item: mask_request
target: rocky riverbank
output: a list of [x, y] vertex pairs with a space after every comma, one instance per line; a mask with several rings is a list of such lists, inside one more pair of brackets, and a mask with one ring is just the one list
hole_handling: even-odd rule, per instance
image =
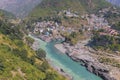
[[54, 45], [55, 47], [56, 48], [60, 51], [65, 54], [66, 53], [66, 49], [65, 49], [63, 44], [58, 44]]
[[[65, 42], [61, 44], [56, 44], [55, 47], [63, 53], [68, 55], [70, 57], [75, 61], [79, 62], [83, 62], [82, 63], [81, 65], [85, 66], [89, 72], [90, 71], [92, 73], [93, 73], [99, 76], [104, 80], [119, 80], [120, 78], [115, 74], [119, 74], [120, 72], [120, 71], [116, 71], [119, 69], [116, 69], [110, 66], [111, 65], [106, 65], [101, 63], [98, 61], [99, 55], [97, 53], [97, 51], [96, 51], [91, 48], [87, 46], [86, 45], [89, 40], [85, 40], [80, 42], [76, 45], [74, 46], [68, 45], [70, 44]], [[32, 46], [35, 51], [38, 47], [37, 45], [39, 45], [37, 41], [35, 41], [33, 46]], [[60, 72], [62, 69], [58, 69], [60, 70], [56, 69]], [[66, 76], [65, 74], [64, 76]]]
[[103, 65], [98, 62], [92, 62], [82, 59], [72, 56], [70, 56], [74, 61], [83, 62], [82, 66], [83, 64], [87, 69], [89, 71], [92, 73], [93, 73], [99, 76], [104, 80], [117, 80], [115, 79], [114, 78], [110, 76], [109, 71], [110, 70]]
[[82, 63], [81, 65], [85, 66], [89, 72], [90, 71], [92, 73], [93, 73], [99, 76], [104, 80], [119, 80], [119, 78], [115, 76], [113, 76], [117, 73], [119, 73], [119, 71], [116, 71], [115, 68], [111, 67], [113, 66], [103, 64], [98, 61], [99, 55], [95, 54], [97, 52], [92, 49], [92, 48], [85, 46], [87, 44], [88, 40], [85, 40], [78, 43], [78, 44], [74, 46], [70, 46], [69, 43], [66, 43], [60, 44], [56, 46], [54, 46], [62, 52], [64, 51], [64, 53], [65, 53], [75, 61], [79, 62], [83, 62]]

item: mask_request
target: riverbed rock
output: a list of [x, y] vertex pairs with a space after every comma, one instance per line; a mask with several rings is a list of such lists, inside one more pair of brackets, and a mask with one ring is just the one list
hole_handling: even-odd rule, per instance
[[68, 53], [68, 57], [69, 56], [75, 61], [79, 62], [83, 62], [85, 67], [86, 67], [89, 72], [90, 70], [90, 72], [95, 74], [95, 75], [99, 76], [104, 80], [116, 80], [109, 75], [109, 71], [108, 68], [107, 68], [103, 65], [96, 61], [90, 60], [87, 59], [87, 60], [84, 58], [79, 58], [74, 56], [70, 56]]

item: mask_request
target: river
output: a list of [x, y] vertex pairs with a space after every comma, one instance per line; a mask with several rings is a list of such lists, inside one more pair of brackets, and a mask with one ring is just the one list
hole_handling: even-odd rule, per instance
[[101, 78], [97, 76], [92, 73], [91, 73], [88, 71], [87, 71], [85, 67], [80, 65], [80, 63], [76, 62], [71, 59], [69, 59], [71, 58], [61, 52], [53, 46], [57, 43], [54, 41], [47, 43], [39, 39], [32, 36], [30, 36], [36, 40], [38, 40], [40, 44], [39, 47], [40, 48], [41, 48], [47, 52], [47, 57], [46, 58], [52, 62], [51, 66], [52, 65], [56, 66], [62, 69], [68, 74], [73, 77], [73, 80], [103, 80]]

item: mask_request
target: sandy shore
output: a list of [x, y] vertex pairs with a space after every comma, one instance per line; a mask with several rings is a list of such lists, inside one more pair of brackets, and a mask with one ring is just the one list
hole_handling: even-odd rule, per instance
[[56, 48], [60, 51], [65, 54], [66, 53], [66, 49], [65, 49], [63, 44], [56, 44], [54, 45], [55, 47]]

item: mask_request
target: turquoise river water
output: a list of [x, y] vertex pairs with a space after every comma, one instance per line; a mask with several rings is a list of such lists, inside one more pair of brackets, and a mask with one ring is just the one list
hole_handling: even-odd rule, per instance
[[73, 80], [103, 80], [101, 78], [97, 76], [92, 73], [91, 73], [88, 71], [87, 71], [85, 67], [80, 65], [80, 63], [76, 62], [71, 59], [66, 55], [62, 53], [53, 46], [57, 43], [54, 41], [47, 43], [43, 41], [38, 38], [36, 38], [32, 36], [30, 36], [36, 40], [38, 40], [40, 44], [39, 47], [40, 48], [41, 48], [47, 52], [47, 59], [51, 61], [52, 61], [52, 65], [56, 66], [62, 69], [68, 74], [73, 77]]

